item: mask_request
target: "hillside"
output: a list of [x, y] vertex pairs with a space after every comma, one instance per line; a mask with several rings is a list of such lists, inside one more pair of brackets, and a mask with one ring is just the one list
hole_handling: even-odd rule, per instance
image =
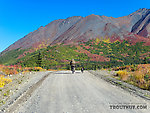
[[[78, 45], [66, 45], [62, 44], [53, 46], [49, 46], [45, 48], [43, 48], [31, 53], [24, 50], [14, 50], [12, 55], [11, 51], [4, 55], [0, 57], [1, 64], [10, 65], [20, 65], [24, 67], [41, 67], [47, 69], [70, 69], [69, 63], [72, 58], [75, 59], [76, 63], [76, 68], [81, 68], [81, 66], [83, 66], [87, 69], [106, 68], [116, 66], [120, 66], [133, 64], [150, 63], [150, 52], [149, 50], [150, 46], [146, 46], [145, 47], [144, 42], [137, 42], [136, 45], [124, 40], [123, 42], [117, 41], [111, 43], [109, 39], [107, 40], [100, 41], [99, 38], [96, 38], [83, 43], [79, 43]], [[16, 53], [20, 53], [20, 55], [18, 54]]]
[[40, 45], [42, 49], [42, 47], [46, 47], [49, 45], [53, 45], [57, 43], [62, 43], [69, 44], [88, 41], [90, 39], [100, 38], [101, 40], [109, 38], [111, 42], [113, 42], [117, 40], [123, 40], [125, 39], [133, 43], [138, 42], [144, 41], [146, 45], [150, 45], [150, 28], [149, 30], [150, 22], [150, 9], [146, 9], [144, 8], [138, 10], [130, 15], [118, 18], [109, 17], [96, 15], [93, 14], [86, 17], [77, 16], [66, 18], [68, 19], [62, 19], [56, 20], [43, 27], [44, 26], [42, 26], [36, 30], [28, 34], [27, 35], [8, 47], [2, 54], [8, 51], [20, 48], [23, 49], [36, 48]]

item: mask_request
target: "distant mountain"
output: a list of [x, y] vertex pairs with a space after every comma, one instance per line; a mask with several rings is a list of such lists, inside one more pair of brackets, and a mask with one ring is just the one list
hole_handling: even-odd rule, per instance
[[57, 43], [60, 44], [60, 43], [69, 44], [88, 41], [89, 39], [93, 39], [98, 38], [102, 40], [104, 39], [108, 39], [108, 38], [113, 42], [117, 40], [124, 40], [124, 39], [134, 43], [144, 41], [146, 45], [150, 45], [150, 9], [146, 9], [144, 8], [138, 10], [131, 14], [127, 16], [116, 18], [103, 16], [95, 15], [93, 14], [86, 17], [76, 16], [71, 17], [66, 19], [62, 19], [56, 20], [43, 27], [41, 27], [34, 31], [28, 34], [27, 35], [8, 47], [4, 52], [4, 53], [8, 51], [13, 50], [20, 48], [24, 49], [33, 48], [39, 47], [39, 45], [42, 47], [50, 45], [53, 45]]

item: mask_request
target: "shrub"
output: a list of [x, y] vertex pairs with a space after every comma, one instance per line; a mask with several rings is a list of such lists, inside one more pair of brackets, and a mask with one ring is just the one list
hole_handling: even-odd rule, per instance
[[144, 75], [145, 77], [144, 73], [143, 73], [140, 71], [135, 71], [133, 74], [133, 76], [136, 82], [138, 82], [143, 83], [144, 81]]
[[149, 81], [150, 79], [150, 74], [145, 74], [144, 79], [144, 80]]
[[128, 78], [128, 72], [125, 70], [121, 71], [118, 71], [117, 74], [120, 78], [121, 80], [126, 81]]
[[138, 66], [136, 65], [131, 65], [130, 67], [130, 71], [134, 71], [138, 70]]
[[134, 84], [143, 89], [148, 89], [149, 85], [149, 82], [145, 81], [146, 78], [147, 80], [147, 75], [146, 75], [141, 71], [135, 71], [132, 76], [133, 76], [133, 81], [136, 83]]
[[15, 68], [11, 68], [5, 67], [2, 69], [2, 73], [3, 72], [7, 75], [14, 74], [18, 74], [17, 70]]
[[0, 87], [4, 87], [4, 85], [9, 83], [13, 81], [9, 78], [10, 77], [4, 78], [4, 76], [1, 76], [0, 79]]

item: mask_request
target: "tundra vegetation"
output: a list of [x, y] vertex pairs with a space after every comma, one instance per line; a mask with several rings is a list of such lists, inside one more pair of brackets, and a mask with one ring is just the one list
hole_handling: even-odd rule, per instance
[[41, 67], [45, 69], [70, 69], [69, 63], [71, 59], [75, 59], [76, 63], [76, 68], [79, 69], [83, 66], [87, 69], [97, 69], [114, 67], [127, 65], [138, 64], [146, 64], [150, 63], [150, 46], [148, 46], [144, 45], [144, 42], [130, 43], [128, 41], [124, 40], [120, 41], [110, 42], [109, 39], [102, 40], [102, 41], [97, 38], [96, 39], [90, 40], [87, 42], [72, 45], [58, 44], [52, 46], [48, 46], [44, 48], [38, 49], [35, 50], [37, 51], [31, 52], [33, 49], [31, 48], [27, 50], [22, 50], [21, 48], [19, 49], [10, 51], [0, 57], [0, 64], [7, 65], [20, 65], [23, 67]]
[[24, 68], [20, 66], [14, 65], [10, 66], [0, 65], [0, 88], [2, 88], [7, 84], [11, 82], [12, 82], [12, 81], [10, 77], [10, 76], [15, 75], [21, 73], [19, 74], [23, 74], [27, 72], [34, 71], [39, 71], [44, 70], [40, 67], [24, 67]]
[[116, 78], [131, 84], [136, 86], [142, 89], [149, 90], [150, 90], [150, 64], [140, 64], [136, 65], [130, 65], [124, 66], [113, 68], [111, 69], [116, 71], [119, 70], [117, 73], [116, 77], [115, 75]]

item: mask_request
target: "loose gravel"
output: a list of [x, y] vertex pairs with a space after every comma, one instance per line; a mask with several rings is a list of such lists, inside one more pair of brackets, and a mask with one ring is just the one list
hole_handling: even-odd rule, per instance
[[[0, 110], [0, 112], [5, 112], [5, 110], [9, 107], [25, 93], [29, 89], [35, 84], [43, 78], [46, 74], [50, 73], [50, 71], [46, 71], [48, 72], [30, 72], [23, 74], [20, 73], [20, 74], [10, 76], [10, 77], [12, 80], [12, 82], [8, 84], [3, 88], [1, 90], [0, 98], [3, 103], [1, 103]], [[4, 94], [7, 94], [5, 97]]]

